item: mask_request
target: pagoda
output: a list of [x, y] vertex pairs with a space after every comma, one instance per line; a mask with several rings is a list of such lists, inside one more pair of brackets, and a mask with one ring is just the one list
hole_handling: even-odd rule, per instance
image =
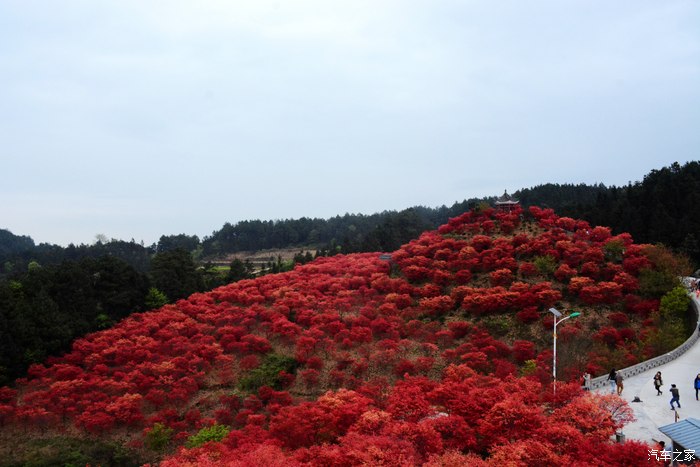
[[502, 196], [496, 200], [495, 204], [495, 208], [500, 211], [509, 212], [519, 206], [519, 200], [515, 199], [508, 194], [506, 190]]

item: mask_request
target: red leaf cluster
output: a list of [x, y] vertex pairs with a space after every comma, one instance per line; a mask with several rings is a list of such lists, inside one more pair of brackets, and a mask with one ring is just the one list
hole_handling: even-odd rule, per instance
[[[532, 208], [529, 214], [536, 222], [523, 229], [524, 212], [467, 212], [433, 232], [427, 232], [392, 254], [391, 262], [382, 261], [377, 253], [319, 258], [290, 272], [237, 282], [151, 312], [135, 314], [111, 328], [76, 341], [70, 353], [32, 368], [14, 391], [0, 387], [0, 426], [14, 423], [99, 434], [120, 430], [140, 434], [158, 422], [173, 429], [176, 444], [203, 427], [218, 422], [235, 428], [225, 442], [181, 452], [163, 465], [344, 465], [358, 463], [396, 465], [459, 463], [479, 465], [487, 455], [494, 462], [508, 455], [525, 464], [537, 458], [554, 465], [594, 463], [595, 455], [618, 461], [623, 452], [606, 441], [619, 423], [607, 415], [610, 403], [570, 391], [568, 398], [554, 402], [537, 378], [548, 379], [551, 354], [522, 339], [509, 344], [496, 339], [478, 323], [495, 315], [512, 316], [525, 325], [537, 322], [552, 325], [547, 309], [562, 302], [615, 307], [610, 326], [598, 330], [592, 337], [603, 345], [624, 350], [635, 338], [632, 321], [649, 315], [659, 303], [637, 297], [637, 272], [651, 264], [627, 235], [613, 237], [608, 229], [557, 216], [550, 210]], [[241, 397], [232, 391], [248, 375], [263, 367], [270, 353], [295, 358], [297, 372], [276, 374], [277, 390], [264, 386]], [[518, 366], [529, 360], [538, 362], [535, 376], [517, 379]], [[621, 258], [606, 258], [605, 248], [611, 242], [625, 246]], [[592, 365], [605, 365], [603, 357], [591, 354]], [[542, 258], [548, 258], [554, 269], [541, 268]], [[623, 453], [635, 458], [640, 452], [630, 448]], [[582, 418], [595, 414], [593, 425]], [[560, 329], [562, 337], [577, 335]]]

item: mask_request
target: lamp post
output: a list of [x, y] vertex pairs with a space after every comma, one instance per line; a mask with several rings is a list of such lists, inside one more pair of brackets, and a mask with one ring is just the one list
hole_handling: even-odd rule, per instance
[[582, 313], [576, 312], [562, 318], [562, 313], [554, 308], [550, 308], [548, 311], [554, 315], [553, 338], [553, 391], [556, 395], [556, 366], [557, 360], [556, 353], [557, 331], [557, 325], [569, 318], [573, 318], [578, 316]]

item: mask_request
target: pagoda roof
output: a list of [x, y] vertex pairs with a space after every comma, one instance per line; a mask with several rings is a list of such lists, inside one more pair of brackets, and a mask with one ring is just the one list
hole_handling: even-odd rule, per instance
[[504, 191], [504, 194], [496, 200], [496, 204], [498, 205], [511, 204], [509, 205], [518, 204], [520, 200], [515, 199], [506, 192], [508, 191]]

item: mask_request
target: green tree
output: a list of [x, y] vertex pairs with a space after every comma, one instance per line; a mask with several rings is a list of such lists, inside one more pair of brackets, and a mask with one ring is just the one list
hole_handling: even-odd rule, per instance
[[102, 313], [97, 316], [95, 320], [97, 329], [107, 329], [112, 326], [114, 325], [114, 321], [110, 319], [108, 315]]
[[245, 262], [238, 258], [234, 258], [230, 264], [229, 271], [227, 275], [227, 282], [235, 282], [244, 279], [248, 279], [253, 277], [253, 266], [251, 262], [247, 259]]
[[0, 229], [0, 258], [5, 258], [16, 254], [20, 254], [32, 250], [35, 246], [34, 242], [30, 237], [24, 236], [18, 236], [5, 229]]
[[641, 270], [639, 275], [640, 293], [645, 296], [653, 298], [657, 298], [662, 296], [676, 287], [680, 285], [679, 277], [685, 276], [689, 274], [691, 270], [689, 262], [687, 258], [673, 253], [666, 247], [660, 244], [647, 246], [643, 251], [652, 264], [652, 267]]
[[687, 337], [686, 327], [684, 324], [687, 320], [688, 313], [690, 302], [687, 292], [682, 286], [678, 286], [669, 291], [661, 298], [659, 310], [657, 317], [657, 332], [653, 337], [652, 341], [657, 352], [662, 353], [677, 347], [683, 343]]
[[161, 451], [167, 447], [171, 440], [173, 432], [172, 428], [166, 426], [162, 423], [159, 422], [154, 424], [152, 428], [148, 429], [145, 436], [145, 442], [146, 446], [155, 451]]
[[673, 318], [683, 319], [687, 313], [690, 303], [690, 299], [685, 289], [681, 286], [677, 286], [667, 293], [661, 298], [659, 309], [663, 317], [668, 319]]
[[700, 245], [699, 245], [696, 237], [693, 232], [689, 232], [685, 237], [680, 247], [680, 251], [684, 254], [690, 258], [698, 258], [700, 255]]
[[146, 294], [148, 290], [148, 284], [147, 277], [139, 272], [124, 260], [110, 256], [105, 256], [98, 258], [87, 258], [81, 261], [79, 265], [91, 278], [92, 293], [96, 301], [96, 310], [105, 313], [112, 321], [117, 321], [133, 312], [143, 310]]
[[188, 296], [198, 291], [202, 291], [204, 287], [202, 278], [189, 252], [179, 248], [174, 250], [156, 254], [152, 261], [151, 277], [153, 286], [163, 292], [169, 299], [174, 301]]
[[160, 253], [177, 249], [182, 249], [189, 252], [194, 252], [200, 244], [198, 236], [194, 235], [178, 234], [180, 235], [161, 236], [155, 250]]
[[33, 272], [38, 270], [42, 267], [41, 266], [37, 261], [33, 260], [29, 262], [27, 269], [29, 272]]
[[9, 281], [0, 282], [0, 366], [4, 368], [0, 383], [4, 383], [21, 375], [30, 364], [43, 362], [46, 357], [66, 352], [75, 338], [99, 329], [103, 329], [132, 312], [142, 310], [146, 292], [146, 278], [126, 263], [114, 257], [86, 258], [80, 261], [65, 261], [57, 265], [37, 266], [25, 273], [19, 274]]
[[168, 303], [168, 299], [166, 295], [154, 287], [149, 288], [149, 289], [145, 299], [145, 304], [147, 309], [154, 309], [159, 308], [163, 306]]

